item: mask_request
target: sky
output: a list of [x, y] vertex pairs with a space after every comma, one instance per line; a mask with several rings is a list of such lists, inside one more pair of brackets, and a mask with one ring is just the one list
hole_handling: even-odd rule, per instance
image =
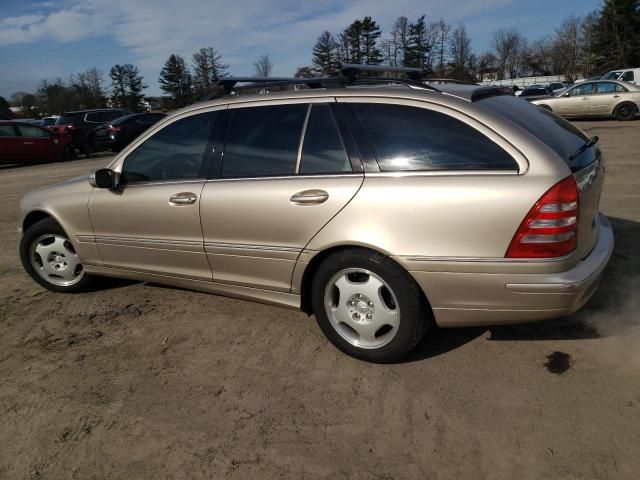
[[463, 21], [471, 38], [473, 51], [479, 52], [490, 47], [493, 33], [500, 28], [514, 28], [530, 40], [552, 35], [563, 18], [572, 15], [583, 15], [601, 7], [602, 0], [266, 0], [60, 0], [53, 1], [0, 0], [0, 95], [7, 98], [15, 91], [34, 92], [40, 79], [67, 79], [69, 75], [96, 66], [106, 74], [113, 64], [131, 63], [138, 66], [148, 85], [147, 95], [161, 95], [157, 80], [162, 66], [171, 53], [179, 54], [190, 60], [193, 53], [201, 47], [212, 46], [218, 50], [234, 75], [254, 75], [253, 61], [266, 52], [274, 65], [273, 76], [291, 76], [299, 66], [309, 65], [313, 45], [322, 31], [340, 32], [354, 20], [369, 15], [380, 24], [384, 36], [397, 16], [403, 15], [413, 20], [426, 13], [427, 22], [443, 18], [454, 27]]

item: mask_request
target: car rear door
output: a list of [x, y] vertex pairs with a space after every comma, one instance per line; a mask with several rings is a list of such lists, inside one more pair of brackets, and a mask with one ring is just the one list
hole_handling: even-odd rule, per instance
[[24, 150], [22, 147], [22, 141], [14, 124], [0, 124], [0, 165], [4, 165], [16, 163], [22, 161]]
[[146, 139], [113, 167], [121, 173], [122, 186], [115, 190], [94, 189], [89, 200], [89, 212], [94, 231], [94, 238], [105, 266], [154, 274], [200, 280], [211, 281], [211, 270], [204, 252], [200, 215], [202, 189], [209, 170], [212, 150], [211, 136], [220, 114], [218, 109], [201, 113], [183, 114]]
[[590, 104], [591, 114], [596, 115], [608, 115], [612, 113], [615, 106], [619, 101], [621, 94], [621, 92], [617, 90], [618, 84], [606, 81], [602, 81], [598, 82], [595, 82], [595, 87], [590, 100]]
[[301, 99], [282, 105], [260, 102], [230, 105], [226, 131], [223, 138], [224, 152], [214, 157], [214, 169], [202, 192], [201, 218], [206, 252], [212, 268], [214, 281], [286, 292], [290, 291], [293, 271], [297, 260], [304, 248], [318, 231], [338, 213], [355, 195], [363, 182], [363, 173], [353, 151], [346, 153], [344, 137], [336, 126], [335, 99]]
[[46, 130], [36, 126], [23, 124], [16, 125], [21, 137], [23, 152], [23, 161], [28, 162], [40, 162], [57, 160], [61, 157], [60, 150], [49, 132]]

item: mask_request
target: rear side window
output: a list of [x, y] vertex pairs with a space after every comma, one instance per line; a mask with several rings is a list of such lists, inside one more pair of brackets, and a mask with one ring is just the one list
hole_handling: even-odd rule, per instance
[[599, 94], [615, 93], [617, 90], [618, 85], [614, 83], [610, 82], [599, 82], [596, 84], [596, 88], [594, 93]]
[[63, 115], [59, 116], [55, 122], [56, 125], [64, 125], [76, 122], [81, 115], [79, 114], [61, 114]]
[[503, 149], [477, 130], [458, 120], [445, 114], [421, 108], [386, 104], [368, 104], [360, 103], [351, 105], [361, 124], [368, 134], [375, 151], [381, 171], [475, 170], [518, 170], [517, 164]]
[[297, 153], [308, 104], [284, 105], [241, 108], [231, 110], [231, 117], [228, 128], [222, 166], [222, 177], [229, 178], [238, 177], [294, 175], [296, 170]]
[[594, 146], [585, 151], [571, 162], [570, 157], [589, 139], [578, 128], [568, 121], [542, 108], [527, 102], [521, 101], [514, 97], [506, 95], [488, 97], [477, 102], [479, 106], [512, 122], [532, 134], [558, 154], [574, 170], [578, 170], [588, 165], [596, 159], [599, 154], [598, 147]]
[[16, 125], [19, 131], [21, 136], [26, 137], [50, 137], [50, 133], [43, 129], [31, 126], [23, 125]]
[[0, 125], [0, 137], [11, 137], [16, 136], [16, 133], [13, 125]]
[[215, 123], [218, 113], [213, 111], [187, 117], [174, 122], [157, 132], [126, 157], [122, 169], [122, 177], [125, 183], [145, 181], [163, 181], [192, 179], [199, 178], [209, 156], [206, 151], [210, 135]]
[[325, 104], [312, 104], [312, 107], [305, 133], [300, 164], [300, 174], [322, 174], [352, 172], [352, 168], [344, 147], [329, 105]]

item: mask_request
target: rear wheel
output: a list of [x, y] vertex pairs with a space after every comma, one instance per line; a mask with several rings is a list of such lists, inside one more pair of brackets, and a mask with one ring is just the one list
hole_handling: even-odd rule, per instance
[[617, 120], [622, 121], [627, 121], [633, 119], [636, 115], [638, 111], [637, 106], [633, 103], [629, 102], [625, 102], [617, 106], [614, 111], [614, 116]]
[[362, 249], [350, 249], [330, 255], [321, 265], [315, 275], [312, 288], [312, 305], [319, 326], [328, 339], [340, 350], [354, 357], [371, 362], [385, 363], [397, 361], [408, 355], [424, 335], [431, 320], [431, 314], [424, 295], [411, 276], [399, 265], [378, 253]]
[[64, 147], [63, 154], [63, 160], [71, 160], [76, 158], [77, 157], [77, 153], [75, 149], [72, 144], [69, 144]]
[[93, 282], [94, 277], [85, 273], [83, 266], [74, 248], [63, 229], [51, 217], [40, 221], [26, 229], [20, 243], [20, 256], [23, 267], [35, 281], [47, 289], [58, 292], [78, 292], [87, 290]]

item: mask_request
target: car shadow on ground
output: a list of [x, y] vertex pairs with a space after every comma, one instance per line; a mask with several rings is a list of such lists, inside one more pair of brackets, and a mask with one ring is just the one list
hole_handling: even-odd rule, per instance
[[487, 328], [431, 329], [407, 361], [411, 362], [430, 358], [456, 349], [488, 332], [487, 341], [527, 341], [595, 339], [621, 334], [632, 328], [640, 326], [640, 286], [640, 257], [635, 253], [640, 242], [640, 223], [634, 221], [613, 217], [608, 217], [615, 234], [615, 246], [611, 259], [602, 276], [599, 288], [589, 302], [581, 310], [570, 316], [555, 320], [524, 324], [497, 326]]

